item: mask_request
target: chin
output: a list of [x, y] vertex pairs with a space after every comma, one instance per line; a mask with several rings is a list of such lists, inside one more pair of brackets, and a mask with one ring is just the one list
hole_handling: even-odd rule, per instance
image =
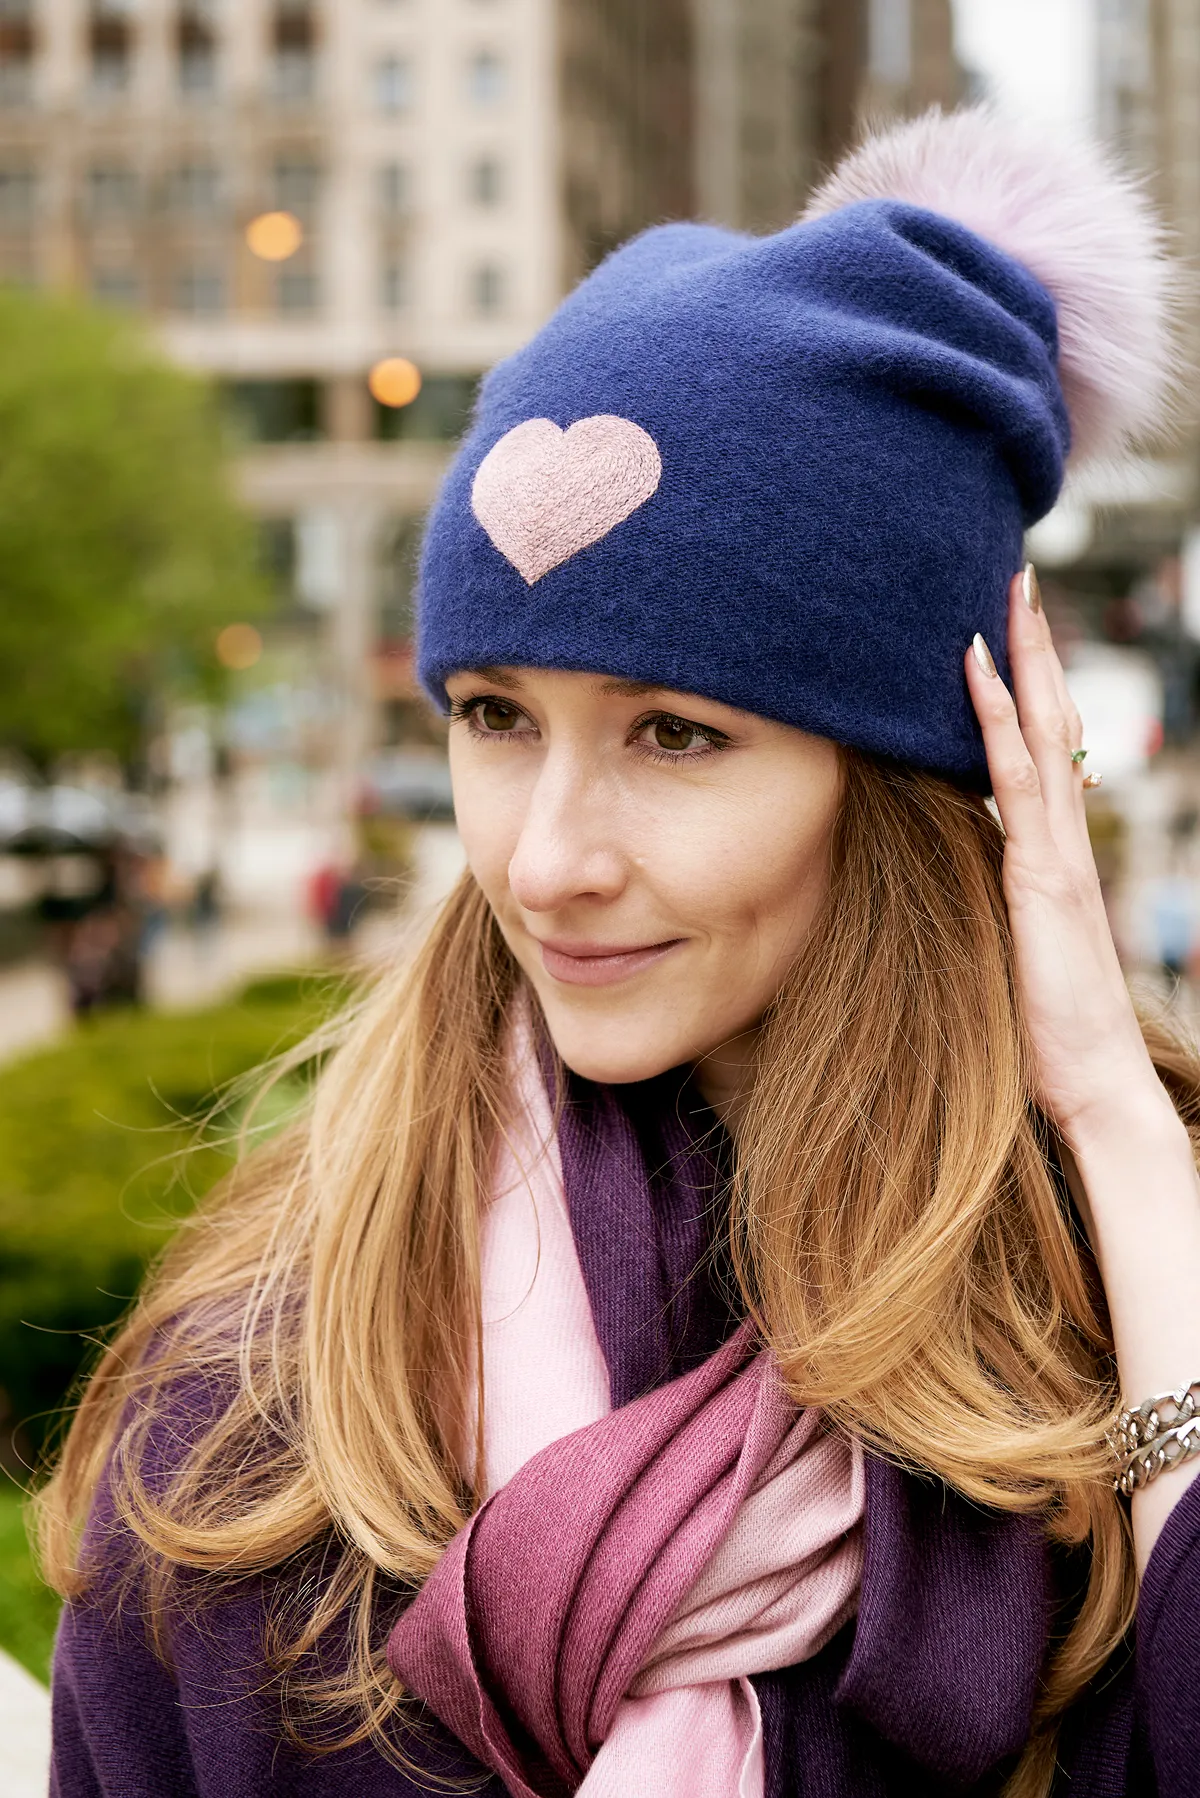
[[652, 1078], [690, 1059], [689, 1045], [673, 1035], [655, 1029], [651, 1021], [635, 1014], [621, 1019], [578, 1018], [564, 1017], [558, 1007], [542, 1004], [547, 1026], [557, 1053], [572, 1072], [591, 1081], [608, 1085], [629, 1084]]

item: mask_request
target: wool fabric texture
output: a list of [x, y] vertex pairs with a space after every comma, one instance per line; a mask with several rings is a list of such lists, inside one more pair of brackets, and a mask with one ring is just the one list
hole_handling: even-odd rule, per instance
[[497, 1773], [515, 1798], [553, 1798], [565, 1791], [606, 1798], [652, 1789], [661, 1798], [691, 1798], [698, 1789], [732, 1798], [763, 1798], [762, 1714], [749, 1675], [809, 1660], [841, 1628], [856, 1606], [861, 1563], [862, 1455], [860, 1447], [823, 1431], [818, 1413], [796, 1413], [746, 1324], [702, 1366], [616, 1411], [611, 1410], [603, 1360], [574, 1246], [550, 1108], [526, 1024], [515, 1042], [517, 1112], [500, 1148], [482, 1246], [486, 1486], [494, 1494], [450, 1548], [392, 1634], [387, 1655], [396, 1675]]
[[[980, 110], [877, 139], [802, 223], [763, 239], [695, 223], [658, 226], [614, 253], [566, 301], [530, 344], [487, 376], [471, 430], [430, 517], [418, 588], [420, 678], [440, 703], [455, 671], [509, 665], [590, 671], [703, 695], [986, 791], [987, 763], [962, 672], [965, 648], [981, 629], [1005, 674], [1007, 588], [1023, 557], [1023, 531], [1055, 503], [1072, 437], [1060, 359], [1059, 312], [1070, 326], [1071, 388], [1091, 448], [1144, 425], [1161, 389], [1163, 265], [1148, 212], [1094, 157], [1056, 165]], [[964, 193], [962, 166], [975, 170], [976, 186]]]
[[[993, 1798], [1025, 1738], [1057, 1604], [1078, 1587], [1073, 1567], [1045, 1545], [1034, 1520], [987, 1513], [941, 1485], [867, 1457], [863, 1571], [858, 1614], [818, 1655], [794, 1667], [752, 1677], [763, 1715], [765, 1798], [912, 1798], [913, 1792]], [[139, 1550], [102, 1489], [89, 1530], [99, 1566], [91, 1591], [65, 1607], [55, 1652], [52, 1798], [423, 1798], [448, 1788], [504, 1798], [504, 1786], [426, 1710], [400, 1741], [409, 1765], [397, 1766], [368, 1741], [313, 1758], [282, 1738], [278, 1691], [266, 1660], [268, 1621], [292, 1570], [240, 1583], [210, 1608], [181, 1603], [163, 1620], [169, 1657], [156, 1656], [131, 1581]], [[710, 1275], [721, 1158], [714, 1118], [680, 1076], [610, 1090], [571, 1078], [564, 1096], [558, 1138], [573, 1235], [615, 1408], [696, 1366], [738, 1326]], [[1194, 1569], [1200, 1556], [1200, 1482], [1183, 1490], [1142, 1577], [1136, 1642], [1100, 1670], [1068, 1716], [1060, 1753], [1061, 1781], [1074, 1798], [1198, 1798], [1200, 1783], [1179, 1722], [1200, 1709], [1200, 1635], [1195, 1626]], [[203, 1376], [182, 1385], [176, 1410], [160, 1421], [144, 1472], [152, 1484], [171, 1475], [220, 1400]]]

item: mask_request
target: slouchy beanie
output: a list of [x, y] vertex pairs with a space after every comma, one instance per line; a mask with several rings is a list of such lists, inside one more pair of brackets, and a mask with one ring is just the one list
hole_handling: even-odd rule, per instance
[[979, 629], [1006, 671], [1007, 589], [1023, 558], [1023, 532], [1055, 504], [1069, 459], [1117, 452], [1158, 421], [1171, 377], [1170, 276], [1157, 223], [1137, 188], [1087, 145], [1047, 145], [982, 108], [923, 118], [868, 140], [835, 171], [794, 227], [760, 238], [694, 222], [654, 227], [615, 252], [571, 294], [537, 336], [484, 380], [472, 425], [429, 520], [419, 581], [418, 652], [421, 680], [441, 704], [452, 672], [484, 666], [528, 666], [611, 674], [711, 698], [986, 791], [988, 771], [963, 672], [963, 651]]

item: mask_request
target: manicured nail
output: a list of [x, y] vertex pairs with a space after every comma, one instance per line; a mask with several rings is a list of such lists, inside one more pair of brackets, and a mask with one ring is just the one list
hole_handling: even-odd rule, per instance
[[1042, 606], [1039, 582], [1034, 564], [1030, 561], [1025, 566], [1022, 576], [1022, 591], [1025, 602], [1030, 611], [1036, 614], [1041, 612]]
[[981, 633], [975, 633], [972, 646], [977, 665], [984, 676], [994, 677], [998, 674], [990, 649]]

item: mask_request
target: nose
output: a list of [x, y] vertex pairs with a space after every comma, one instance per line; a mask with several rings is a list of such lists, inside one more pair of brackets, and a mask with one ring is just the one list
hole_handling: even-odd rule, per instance
[[529, 912], [549, 913], [581, 898], [608, 900], [618, 897], [626, 885], [629, 863], [617, 840], [619, 809], [602, 789], [603, 785], [577, 757], [548, 755], [532, 788], [508, 872], [509, 889], [519, 905]]

